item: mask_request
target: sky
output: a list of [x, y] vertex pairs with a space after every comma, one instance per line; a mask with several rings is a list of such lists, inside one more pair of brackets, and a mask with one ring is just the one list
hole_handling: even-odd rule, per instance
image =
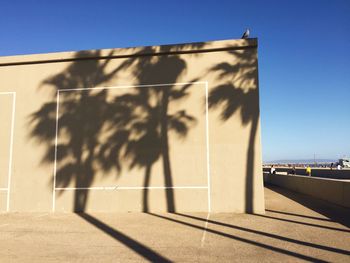
[[0, 56], [107, 48], [169, 44], [240, 38], [247, 27], [251, 29], [251, 37], [258, 37], [260, 105], [263, 161], [286, 159], [339, 158], [350, 155], [350, 1], [327, 0], [225, 1], [188, 0], [166, 1], [112, 1], [67, 0], [53, 1], [15, 0], [9, 1], [1, 0], [0, 31]]

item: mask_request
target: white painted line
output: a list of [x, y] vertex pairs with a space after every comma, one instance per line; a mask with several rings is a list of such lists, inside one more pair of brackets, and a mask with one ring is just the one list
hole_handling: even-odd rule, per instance
[[62, 188], [58, 187], [54, 189], [57, 191], [68, 190], [74, 191], [75, 190], [133, 190], [152, 189], [208, 189], [208, 187], [206, 186], [176, 186], [168, 187], [164, 186], [138, 187], [132, 187], [114, 186], [104, 186], [100, 187], [66, 187]]
[[207, 159], [207, 175], [208, 193], [208, 213], [212, 212], [211, 211], [211, 182], [210, 163], [210, 158], [209, 137], [209, 115], [208, 96], [208, 83], [207, 81], [205, 85], [206, 99], [206, 135]]
[[205, 239], [207, 231], [209, 218], [210, 217], [210, 213], [208, 213], [205, 224], [203, 233], [201, 241], [201, 245], [202, 249], [204, 247]]
[[206, 82], [204, 81], [202, 82], [192, 82], [174, 83], [158, 84], [154, 84], [136, 85], [124, 85], [120, 86], [104, 87], [85, 88], [67, 89], [58, 90], [58, 92], [77, 91], [94, 90], [113, 89], [133, 88], [138, 87], [153, 87], [172, 86], [178, 86], [192, 84], [205, 84]]
[[10, 208], [10, 194], [11, 186], [12, 168], [13, 149], [14, 130], [15, 118], [16, 100], [16, 93], [13, 93], [12, 113], [11, 122], [11, 126], [10, 149], [10, 153], [8, 171], [8, 189], [7, 196], [8, 194], [7, 201], [7, 212], [9, 212]]
[[10, 196], [11, 179], [12, 175], [12, 166], [13, 150], [14, 126], [15, 120], [16, 96], [16, 92], [0, 92], [0, 95], [12, 95], [12, 105], [11, 124], [10, 144], [9, 154], [8, 173], [8, 177], [7, 188], [0, 188], [0, 191], [7, 191], [7, 198], [6, 207], [6, 211], [9, 212]]
[[58, 128], [59, 110], [59, 91], [57, 91], [57, 100], [56, 117], [56, 121], [55, 140], [55, 145], [54, 160], [53, 183], [53, 188], [52, 206], [52, 211], [55, 212], [55, 197], [56, 181], [57, 163], [57, 153], [58, 135]]
[[[198, 82], [191, 82], [173, 83], [157, 84], [135, 85], [130, 85], [106, 87], [83, 88], [71, 89], [57, 90], [57, 99], [56, 122], [55, 149], [54, 160], [53, 190], [52, 205], [52, 211], [55, 212], [55, 200], [56, 196], [55, 191], [72, 190], [130, 190], [153, 189], [208, 189], [208, 212], [212, 211], [211, 210], [210, 178], [209, 151], [209, 129], [208, 120], [209, 122], [208, 113], [208, 81], [200, 81]], [[205, 85], [206, 103], [206, 132], [207, 164], [207, 176], [208, 186], [186, 186], [162, 187], [164, 186], [156, 187], [120, 187], [116, 186], [108, 187], [80, 187], [82, 188], [76, 187], [56, 188], [57, 159], [58, 130], [59, 128], [59, 96], [60, 92], [79, 91], [93, 90], [116, 89], [132, 88], [143, 87], [156, 87], [175, 86], [179, 86], [190, 85], [188, 84], [197, 85]]]

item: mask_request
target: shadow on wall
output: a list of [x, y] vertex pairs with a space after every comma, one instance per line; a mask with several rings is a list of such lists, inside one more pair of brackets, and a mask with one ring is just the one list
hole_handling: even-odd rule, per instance
[[[153, 56], [144, 55], [155, 51], [153, 47], [146, 47], [140, 50], [138, 54], [126, 60], [113, 70], [107, 70], [110, 66], [110, 59], [78, 59], [88, 56], [99, 57], [101, 51], [83, 51], [76, 54], [77, 60], [71, 63], [64, 71], [45, 80], [40, 88], [52, 91], [52, 99], [30, 116], [32, 130], [30, 136], [46, 147], [46, 154], [43, 159], [43, 163], [52, 163], [57, 160], [56, 187], [63, 188], [73, 184], [76, 189], [74, 199], [74, 212], [85, 212], [89, 193], [88, 189], [96, 178], [97, 171], [101, 171], [105, 174], [114, 174], [117, 178], [123, 169], [144, 168], [143, 212], [149, 212], [148, 189], [153, 165], [161, 158], [166, 189], [167, 212], [176, 212], [171, 163], [169, 152], [169, 137], [173, 134], [185, 138], [190, 129], [196, 122], [196, 118], [181, 108], [181, 103], [189, 94], [190, 86], [156, 86], [134, 88], [122, 95], [112, 96], [109, 89], [92, 90], [88, 88], [107, 85], [118, 77], [118, 73], [131, 72], [136, 85], [174, 83], [186, 73], [187, 65], [185, 60], [177, 54], [166, 55], [171, 50], [171, 46], [163, 46], [157, 51], [165, 55]], [[253, 196], [254, 148], [259, 116], [257, 83], [251, 83], [252, 80], [256, 81], [257, 67], [255, 53], [248, 50], [233, 50], [226, 53], [232, 60], [231, 64], [227, 62], [216, 65], [209, 69], [207, 73], [215, 74], [222, 84], [213, 88], [208, 96], [210, 109], [221, 111], [221, 121], [228, 122], [234, 113], [240, 110], [242, 125], [251, 124], [246, 169], [246, 212], [253, 212]], [[59, 139], [57, 145], [57, 155], [55, 156], [56, 119], [57, 93], [58, 89], [60, 101], [59, 106], [57, 134]], [[175, 102], [179, 105], [177, 112], [170, 114], [168, 110], [170, 104]], [[205, 44], [182, 45], [183, 48], [201, 49]], [[200, 56], [200, 53], [186, 55]], [[64, 191], [57, 191], [60, 196]], [[67, 91], [75, 88], [74, 92]]]
[[[120, 73], [126, 71], [131, 72], [136, 80], [136, 85], [141, 84], [175, 83], [186, 70], [186, 62], [176, 55], [162, 56], [136, 56], [127, 60], [112, 71], [106, 72], [111, 59], [97, 60], [79, 60], [89, 54], [95, 57], [100, 56], [99, 51], [78, 52], [76, 56], [77, 60], [71, 64], [62, 72], [45, 80], [39, 88], [52, 90], [52, 100], [48, 102], [30, 116], [30, 122], [32, 126], [31, 136], [46, 147], [46, 154], [43, 159], [43, 163], [53, 163], [56, 157], [57, 164], [56, 181], [56, 187], [64, 188], [73, 183], [76, 188], [74, 199], [74, 212], [84, 212], [86, 208], [89, 192], [88, 188], [93, 184], [97, 171], [111, 172], [117, 177], [123, 169], [132, 169], [136, 167], [145, 169], [143, 201], [143, 211], [148, 212], [148, 189], [152, 166], [158, 159], [162, 159], [166, 191], [167, 212], [172, 212], [176, 210], [174, 198], [172, 173], [169, 152], [169, 131], [185, 138], [191, 126], [195, 124], [196, 119], [181, 108], [173, 114], [168, 114], [168, 108], [171, 103], [183, 100], [189, 93], [189, 86], [158, 86], [146, 88], [135, 88], [131, 91], [122, 95], [111, 98], [108, 89], [96, 90], [88, 89], [93, 87], [106, 85]], [[55, 158], [56, 118], [57, 93], [59, 89], [59, 106], [57, 135], [60, 139], [57, 144], [57, 154]], [[140, 51], [140, 55], [152, 51], [153, 47], [146, 47]], [[165, 53], [170, 51], [170, 47], [164, 46], [160, 51]], [[193, 46], [200, 48], [202, 44]], [[58, 191], [59, 196], [64, 191]]]
[[245, 212], [250, 213], [254, 213], [253, 199], [254, 201], [254, 158], [255, 154], [254, 150], [259, 118], [259, 99], [257, 77], [257, 61], [254, 53], [246, 49], [227, 52], [229, 57], [231, 57], [231, 62], [226, 62], [215, 65], [208, 72], [216, 74], [218, 79], [226, 80], [226, 83], [218, 85], [211, 90], [209, 96], [209, 108], [219, 110], [221, 119], [224, 122], [229, 121], [232, 116], [238, 111], [240, 111], [242, 124], [245, 126], [251, 124], [248, 148], [247, 152], [245, 192]]
[[[166, 86], [158, 86], [146, 88], [142, 87], [136, 88], [134, 92], [122, 96], [116, 97], [111, 108], [116, 117], [112, 121], [112, 133], [108, 140], [110, 143], [106, 144], [101, 153], [102, 159], [107, 161], [104, 167], [110, 169], [111, 160], [126, 158], [129, 160], [128, 168], [132, 169], [136, 166], [145, 169], [143, 200], [143, 212], [149, 211], [148, 202], [148, 188], [150, 181], [152, 167], [158, 159], [162, 159], [164, 178], [166, 189], [167, 212], [176, 212], [174, 193], [172, 188], [173, 182], [169, 152], [169, 132], [171, 131], [181, 137], [185, 137], [189, 129], [195, 122], [195, 118], [187, 114], [186, 110], [182, 109], [170, 115], [168, 111], [169, 104], [180, 101], [189, 95], [188, 86], [179, 87], [168, 85]], [[138, 85], [145, 85], [169, 83], [176, 83], [177, 79], [186, 71], [186, 62], [176, 55], [171, 56], [145, 57], [136, 57], [128, 60], [123, 63], [120, 68], [127, 71], [131, 71], [136, 78]], [[153, 48], [146, 48], [148, 52]], [[168, 50], [161, 50], [162, 53]]]
[[[114, 77], [116, 70], [106, 74], [106, 68], [109, 64], [109, 60], [102, 61], [94, 60], [88, 60], [80, 61], [78, 60], [70, 65], [62, 72], [45, 80], [39, 88], [52, 90], [52, 100], [43, 105], [39, 110], [30, 116], [30, 121], [32, 125], [31, 137], [34, 138], [46, 147], [46, 154], [43, 159], [43, 163], [53, 163], [55, 159], [56, 113], [57, 106], [56, 99], [58, 90], [62, 91], [60, 94], [59, 113], [58, 120], [59, 124], [57, 134], [59, 138], [65, 137], [64, 141], [57, 142], [57, 170], [56, 175], [58, 187], [67, 187], [73, 180], [75, 187], [89, 187], [93, 181], [96, 167], [96, 155], [100, 142], [98, 136], [102, 128], [111, 116], [105, 116], [108, 114], [106, 101], [107, 97], [107, 90], [102, 90], [94, 93], [90, 90], [86, 90], [77, 92], [64, 92], [70, 89], [84, 89], [103, 84]], [[88, 190], [84, 189], [75, 192], [74, 207], [74, 211], [84, 211], [88, 196]], [[101, 55], [99, 51], [84, 51], [76, 53], [76, 58], [78, 59], [87, 55], [97, 56]]]

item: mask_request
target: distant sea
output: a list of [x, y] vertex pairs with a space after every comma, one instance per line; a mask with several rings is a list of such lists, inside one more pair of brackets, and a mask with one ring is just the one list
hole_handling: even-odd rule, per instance
[[265, 161], [262, 163], [266, 164], [314, 164], [315, 162], [318, 163], [334, 163], [338, 161], [339, 160], [333, 159], [300, 159], [290, 160], [286, 159], [288, 160], [281, 160]]

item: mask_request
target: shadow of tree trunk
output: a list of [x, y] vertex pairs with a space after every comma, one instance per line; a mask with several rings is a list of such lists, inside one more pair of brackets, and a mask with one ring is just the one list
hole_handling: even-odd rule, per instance
[[[98, 160], [96, 153], [97, 146], [101, 143], [99, 139], [100, 134], [105, 123], [109, 121], [111, 117], [108, 110], [107, 91], [92, 92], [87, 88], [99, 85], [111, 79], [116, 73], [115, 69], [106, 73], [106, 68], [109, 63], [110, 59], [102, 60], [93, 59], [82, 62], [78, 59], [90, 54], [94, 57], [99, 57], [100, 51], [84, 51], [76, 53], [77, 61], [68, 64], [65, 70], [44, 80], [40, 87], [50, 91], [52, 95], [51, 101], [47, 102], [37, 111], [30, 115], [31, 133], [31, 137], [37, 140], [40, 144], [44, 144], [46, 148], [46, 152], [41, 163], [57, 163], [56, 179], [56, 187], [63, 188], [68, 186], [72, 183], [76, 189], [74, 193], [73, 208], [75, 212], [80, 212], [85, 211], [89, 193], [89, 188], [93, 181], [96, 172], [94, 166]], [[56, 136], [55, 132], [56, 128], [58, 141], [56, 146], [55, 140]], [[58, 196], [62, 194], [65, 190], [59, 190]], [[58, 115], [56, 120], [56, 109], [59, 110]], [[59, 101], [56, 100], [59, 95]]]
[[[180, 136], [186, 136], [189, 126], [195, 119], [187, 114], [184, 110], [180, 110], [172, 114], [169, 114], [169, 105], [174, 101], [178, 101], [184, 98], [188, 95], [187, 88], [174, 86], [170, 86], [171, 83], [175, 83], [180, 76], [186, 69], [186, 62], [177, 55], [168, 55], [155, 57], [138, 57], [125, 62], [121, 67], [125, 70], [131, 70], [136, 77], [139, 85], [150, 84], [148, 88], [149, 92], [144, 91], [144, 88], [138, 89], [138, 93], [133, 95], [132, 103], [128, 106], [132, 108], [141, 107], [146, 116], [143, 119], [143, 129], [148, 130], [152, 136], [153, 144], [148, 145], [151, 152], [148, 153], [152, 158], [140, 154], [139, 149], [143, 142], [140, 138], [135, 144], [128, 154], [133, 160], [133, 165], [144, 167], [145, 171], [143, 198], [143, 211], [149, 212], [148, 199], [148, 190], [151, 174], [151, 168], [154, 163], [160, 159], [162, 160], [163, 171], [165, 186], [166, 204], [168, 212], [175, 212], [176, 208], [175, 203], [175, 195], [173, 187], [173, 176], [171, 166], [171, 159], [169, 149], [169, 131], [173, 131]], [[167, 47], [162, 47], [161, 52], [169, 51]], [[150, 51], [151, 47], [147, 47], [144, 51]], [[131, 134], [135, 132], [133, 126]], [[151, 101], [157, 101], [152, 105]], [[159, 84], [166, 84], [160, 87]], [[157, 84], [153, 87], [152, 88], [152, 84]]]
[[166, 189], [167, 211], [170, 212], [175, 212], [175, 202], [174, 197], [172, 176], [171, 171], [169, 151], [168, 128], [168, 114], [169, 92], [169, 88], [165, 87], [162, 92], [162, 105], [161, 110], [162, 108], [161, 117], [161, 135], [160, 133], [161, 139], [160, 138], [161, 145], [161, 149], [163, 162], [164, 176]]
[[254, 161], [255, 156], [255, 152], [254, 150], [255, 146], [255, 142], [259, 117], [258, 115], [252, 118], [250, 133], [249, 140], [249, 144], [247, 153], [246, 174], [246, 182], [245, 199], [246, 201], [245, 205], [245, 209], [247, 213], [253, 213], [254, 211], [254, 173], [255, 159]]
[[[57, 163], [56, 180], [56, 187], [61, 188], [57, 196], [64, 194], [64, 189], [72, 185], [75, 189], [73, 205], [75, 212], [85, 212], [90, 189], [98, 170], [106, 174], [114, 170], [117, 177], [124, 167], [130, 170], [136, 167], [144, 169], [143, 193], [142, 197], [143, 211], [148, 212], [149, 187], [152, 175], [152, 167], [161, 158], [165, 185], [167, 211], [172, 213], [176, 211], [171, 164], [169, 131], [180, 137], [186, 137], [191, 124], [195, 123], [195, 118], [187, 113], [185, 109], [173, 110], [169, 113], [169, 106], [174, 101], [179, 102], [188, 95], [188, 88], [169, 84], [176, 82], [186, 69], [186, 62], [178, 55], [167, 55], [170, 47], [161, 47], [160, 53], [166, 54], [159, 56], [144, 56], [145, 53], [153, 53], [153, 47], [146, 47], [140, 51], [140, 56], [136, 55], [127, 59], [114, 69], [107, 70], [110, 59], [97, 59], [100, 55], [100, 51], [84, 51], [75, 53], [77, 60], [70, 63], [63, 71], [44, 80], [41, 86], [53, 93], [49, 102], [45, 103], [38, 111], [30, 115], [30, 121], [32, 126], [31, 137], [46, 146], [46, 153], [43, 159], [43, 163]], [[108, 90], [90, 90], [90, 88], [106, 84], [120, 72], [128, 72], [139, 85], [148, 85], [148, 87], [134, 88], [123, 95], [112, 96]], [[58, 91], [60, 95], [58, 120], [56, 119], [57, 99]], [[58, 144], [55, 143], [55, 128], [58, 123], [57, 130]], [[92, 59], [78, 60], [91, 55]], [[108, 134], [104, 133], [108, 126]], [[158, 84], [167, 84], [162, 87]]]
[[143, 197], [142, 201], [143, 203], [143, 207], [142, 211], [147, 213], [148, 211], [149, 213], [148, 198], [148, 189], [147, 187], [149, 186], [151, 174], [151, 169], [152, 165], [150, 164], [148, 164], [145, 169], [145, 173], [143, 187], [144, 187], [143, 192]]
[[224, 82], [211, 90], [209, 96], [209, 108], [214, 109], [219, 108], [221, 120], [226, 122], [238, 111], [240, 112], [242, 125], [246, 126], [250, 124], [249, 138], [248, 141], [245, 182], [245, 212], [250, 213], [254, 213], [254, 184], [255, 148], [259, 119], [259, 101], [257, 75], [257, 66], [255, 53], [245, 49], [243, 52], [232, 51], [227, 53], [233, 58], [232, 63], [224, 62], [214, 66], [208, 71], [217, 75], [217, 79]]
[[74, 192], [74, 212], [82, 212], [86, 211], [86, 207], [88, 199], [89, 194], [89, 190], [88, 187], [91, 186], [94, 176], [95, 172], [92, 167], [93, 159], [94, 157], [92, 153], [93, 153], [95, 146], [91, 146], [89, 150], [89, 155], [83, 164], [81, 163], [81, 159], [80, 157], [77, 161], [77, 166], [83, 168], [77, 172], [77, 175], [75, 180], [76, 188], [81, 188], [83, 189], [79, 189]]
[[79, 216], [86, 221], [97, 228], [127, 247], [147, 260], [151, 262], [172, 262], [167, 258], [158, 253], [150, 248], [135, 240], [120, 231], [109, 226], [91, 215], [84, 213], [80, 213]]

